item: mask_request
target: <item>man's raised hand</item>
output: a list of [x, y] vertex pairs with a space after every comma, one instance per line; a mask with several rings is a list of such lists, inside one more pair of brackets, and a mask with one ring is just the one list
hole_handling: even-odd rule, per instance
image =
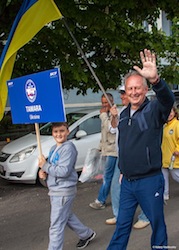
[[145, 48], [143, 53], [143, 51], [140, 52], [140, 56], [143, 67], [142, 69], [135, 65], [133, 68], [137, 71], [138, 71], [140, 75], [146, 78], [151, 84], [155, 84], [159, 78], [157, 71], [156, 61], [156, 57], [154, 53], [151, 53], [151, 51], [146, 49]]

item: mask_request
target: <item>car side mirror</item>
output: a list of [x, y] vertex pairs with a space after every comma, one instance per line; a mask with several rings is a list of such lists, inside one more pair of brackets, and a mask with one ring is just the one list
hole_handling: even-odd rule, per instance
[[76, 139], [79, 139], [86, 136], [88, 134], [83, 130], [79, 130], [76, 134]]

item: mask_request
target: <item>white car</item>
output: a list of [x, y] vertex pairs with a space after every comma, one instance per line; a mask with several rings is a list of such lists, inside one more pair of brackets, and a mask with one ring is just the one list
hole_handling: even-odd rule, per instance
[[[0, 177], [13, 182], [30, 183], [34, 184], [38, 179], [38, 157], [39, 153], [37, 145], [37, 140], [35, 132], [32, 132], [5, 145], [0, 153]], [[99, 117], [99, 110], [94, 111], [82, 110], [84, 111], [75, 112], [67, 114], [67, 120], [69, 125], [70, 133], [68, 139], [72, 141], [75, 145], [77, 149], [78, 153], [77, 161], [75, 167], [78, 172], [82, 169], [84, 163], [85, 157], [89, 148], [98, 148], [100, 140], [101, 132], [101, 121]], [[40, 128], [40, 139], [42, 150], [43, 155], [48, 159], [48, 154], [51, 147], [55, 142], [51, 134], [51, 124], [47, 122], [44, 126]], [[39, 180], [44, 186], [45, 184], [43, 181]]]

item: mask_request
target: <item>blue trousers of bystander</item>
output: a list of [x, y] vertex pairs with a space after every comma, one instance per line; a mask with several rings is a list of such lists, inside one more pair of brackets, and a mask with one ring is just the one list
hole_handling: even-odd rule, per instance
[[117, 159], [117, 157], [113, 156], [107, 156], [106, 159], [104, 171], [103, 182], [100, 188], [98, 196], [98, 200], [102, 203], [104, 204], [106, 201], [108, 195], [110, 191], [111, 183], [113, 176], [116, 163]]

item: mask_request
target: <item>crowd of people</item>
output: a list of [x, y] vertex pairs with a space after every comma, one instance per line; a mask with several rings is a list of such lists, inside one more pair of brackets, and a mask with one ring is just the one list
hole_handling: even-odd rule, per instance
[[[160, 79], [157, 69], [155, 54], [146, 49], [140, 53], [142, 65], [142, 69], [137, 66], [124, 77], [124, 84], [119, 90], [123, 106], [122, 110], [119, 112], [114, 102], [113, 96], [109, 93], [103, 94], [101, 98], [102, 107], [100, 111], [101, 127], [101, 139], [99, 147], [100, 152], [106, 159], [105, 163], [103, 180], [97, 197], [94, 202], [89, 204], [90, 207], [97, 210], [105, 209], [107, 196], [111, 193], [111, 198], [113, 217], [106, 220], [106, 224], [116, 224], [116, 228], [108, 246], [106, 246], [106, 250], [123, 250], [127, 249], [128, 242], [132, 227], [137, 228], [143, 228], [150, 224], [152, 229], [151, 244], [151, 249], [156, 246], [161, 249], [168, 249], [168, 243], [167, 230], [164, 215], [164, 201], [169, 200], [169, 172], [172, 176], [179, 183], [179, 124], [177, 111], [174, 105], [174, 95], [164, 80]], [[47, 182], [51, 205], [51, 211], [49, 235], [49, 245], [48, 250], [63, 250], [64, 231], [66, 224], [77, 234], [79, 241], [76, 246], [79, 250], [84, 248], [96, 237], [96, 232], [82, 223], [72, 211], [72, 206], [76, 193], [76, 187], [78, 178], [74, 168], [77, 156], [77, 152], [73, 143], [66, 140], [69, 132], [67, 123], [55, 123], [52, 127], [52, 134], [57, 144], [50, 149], [48, 162], [43, 155], [39, 157], [39, 166], [41, 169], [39, 173], [40, 178], [47, 178]], [[152, 88], [156, 94], [156, 100], [149, 101], [146, 96], [148, 89], [148, 84], [151, 84]], [[138, 205], [142, 210], [138, 221], [133, 226], [133, 220]]]

